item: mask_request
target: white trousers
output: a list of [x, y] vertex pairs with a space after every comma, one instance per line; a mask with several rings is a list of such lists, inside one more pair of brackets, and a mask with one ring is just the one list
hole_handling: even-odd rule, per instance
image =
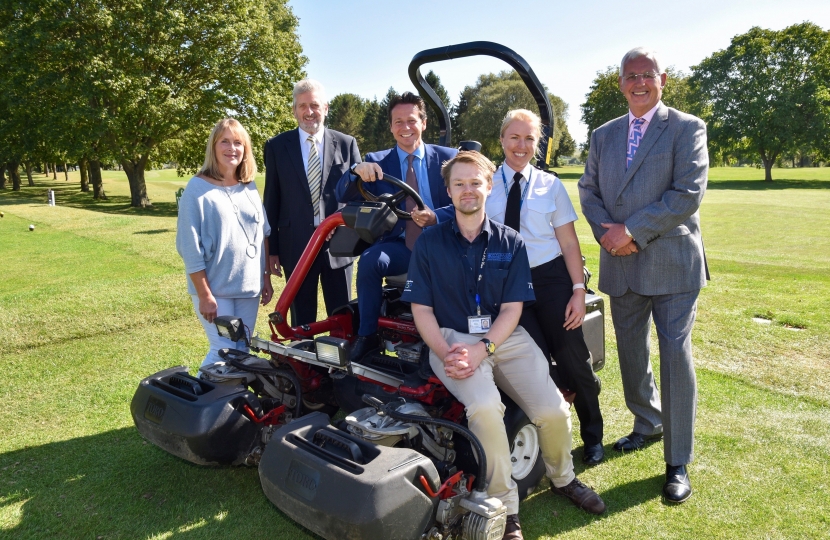
[[[260, 295], [249, 298], [216, 298], [217, 306], [217, 316], [232, 316], [241, 318], [250, 336], [254, 329], [260, 301]], [[199, 310], [199, 300], [198, 295], [191, 295], [196, 314], [204, 329], [209, 342], [209, 351], [200, 366], [204, 366], [223, 360], [218, 356], [218, 351], [223, 348], [233, 348], [247, 352], [248, 350], [243, 341], [236, 343], [219, 335], [215, 325], [207, 321], [201, 314]]]

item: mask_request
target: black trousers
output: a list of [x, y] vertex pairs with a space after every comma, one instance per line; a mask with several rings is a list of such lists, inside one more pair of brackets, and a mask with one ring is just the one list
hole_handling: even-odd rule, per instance
[[[334, 310], [349, 303], [351, 294], [351, 288], [353, 264], [335, 269], [331, 268], [326, 244], [312, 264], [308, 274], [299, 289], [290, 309], [292, 326], [307, 324], [317, 321], [318, 279], [322, 287], [324, 300], [327, 314], [331, 315]], [[289, 270], [284, 267], [286, 284], [294, 269]]]
[[580, 424], [580, 435], [586, 445], [602, 443], [603, 431], [603, 421], [598, 400], [599, 386], [591, 365], [589, 351], [584, 339], [582, 327], [572, 330], [564, 330], [565, 311], [572, 294], [572, 282], [562, 255], [555, 259], [532, 269], [531, 273], [536, 302], [523, 310], [520, 323], [534, 339], [546, 358], [552, 358], [558, 365], [554, 379], [556, 383], [576, 393], [574, 404]]

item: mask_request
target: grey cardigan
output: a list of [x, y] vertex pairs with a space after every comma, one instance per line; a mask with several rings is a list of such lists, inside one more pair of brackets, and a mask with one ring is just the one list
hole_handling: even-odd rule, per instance
[[189, 274], [205, 269], [209, 286], [214, 297], [231, 298], [247, 298], [259, 296], [264, 285], [263, 276], [266, 265], [263, 240], [271, 234], [270, 226], [254, 182], [238, 185], [226, 189], [194, 176], [189, 181], [180, 200], [177, 227], [176, 247], [184, 263], [188, 284], [188, 294], [197, 294]]

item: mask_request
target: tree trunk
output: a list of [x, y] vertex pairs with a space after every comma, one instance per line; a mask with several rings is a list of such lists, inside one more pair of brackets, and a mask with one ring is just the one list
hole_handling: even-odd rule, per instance
[[21, 181], [18, 169], [20, 164], [17, 162], [9, 162], [9, 176], [12, 182], [13, 187], [13, 191], [20, 191], [21, 187]]
[[5, 190], [6, 188], [6, 178], [5, 174], [7, 167], [6, 163], [0, 163], [0, 190]]
[[144, 169], [149, 155], [139, 156], [137, 161], [125, 159], [120, 162], [123, 168], [128, 177], [131, 194], [131, 206], [136, 207], [151, 207], [152, 205], [147, 195], [146, 185], [144, 175]]
[[84, 157], [84, 159], [79, 160], [80, 180], [81, 192], [90, 192], [89, 183], [89, 179], [88, 162]]
[[100, 162], [97, 160], [89, 160], [89, 174], [93, 187], [94, 199], [106, 200], [107, 198], [104, 192], [103, 184], [102, 180]]
[[64, 170], [65, 177], [65, 181], [68, 181], [68, 168], [67, 163], [64, 162], [63, 166]]
[[27, 162], [24, 164], [29, 186], [35, 186], [32, 175], [32, 166], [30, 162]]
[[53, 180], [57, 180], [57, 177], [56, 172], [57, 172], [55, 163], [52, 163], [52, 168]]

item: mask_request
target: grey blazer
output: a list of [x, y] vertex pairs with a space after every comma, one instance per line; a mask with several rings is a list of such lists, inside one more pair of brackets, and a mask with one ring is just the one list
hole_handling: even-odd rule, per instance
[[625, 171], [628, 130], [628, 115], [613, 120], [596, 129], [591, 136], [589, 155], [584, 174], [578, 183], [582, 211], [598, 241], [606, 231], [600, 223], [624, 223], [634, 237], [639, 251], [629, 256], [615, 257], [601, 249], [599, 289], [611, 296], [622, 296], [629, 288], [635, 293], [648, 296], [686, 292], [704, 287], [708, 276], [700, 228], [699, 209], [707, 184], [708, 162], [706, 127], [701, 119], [665, 106], [661, 102], [636, 153], [630, 168]]

